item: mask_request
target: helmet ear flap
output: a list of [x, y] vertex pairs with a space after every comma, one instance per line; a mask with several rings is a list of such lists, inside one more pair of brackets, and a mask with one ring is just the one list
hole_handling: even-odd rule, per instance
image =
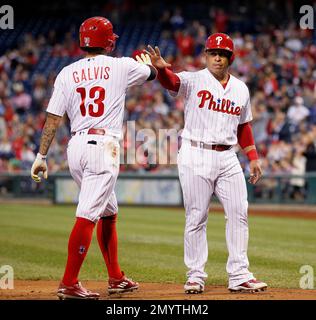
[[120, 37], [114, 33], [113, 32], [112, 38], [111, 36], [108, 40], [107, 38], [107, 43], [105, 47], [105, 48], [107, 52], [107, 53], [111, 53], [115, 48], [116, 42], [116, 40]]

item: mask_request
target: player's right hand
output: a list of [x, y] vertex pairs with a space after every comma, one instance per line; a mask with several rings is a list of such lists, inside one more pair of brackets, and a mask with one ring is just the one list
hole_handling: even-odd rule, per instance
[[31, 176], [34, 181], [38, 183], [41, 182], [41, 178], [39, 177], [39, 173], [42, 172], [43, 174], [43, 176], [46, 180], [48, 177], [48, 170], [46, 160], [46, 156], [42, 155], [39, 153], [38, 153], [35, 160], [34, 161], [31, 170]]
[[152, 64], [154, 67], [162, 69], [162, 68], [171, 67], [171, 64], [167, 63], [162, 57], [158, 46], [155, 46], [155, 49], [148, 45], [148, 50], [150, 51], [144, 50], [150, 57]]
[[142, 64], [152, 65], [152, 64], [149, 54], [147, 54], [141, 53], [140, 55], [136, 55], [136, 57], [135, 57], [138, 62]]

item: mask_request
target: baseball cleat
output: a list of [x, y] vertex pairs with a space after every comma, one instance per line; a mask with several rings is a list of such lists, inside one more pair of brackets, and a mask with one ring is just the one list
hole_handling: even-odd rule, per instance
[[184, 286], [184, 290], [186, 294], [196, 294], [203, 293], [204, 289], [204, 286], [196, 282], [193, 282], [187, 281]]
[[232, 293], [241, 293], [245, 292], [252, 293], [257, 292], [264, 291], [268, 288], [267, 284], [261, 281], [254, 279], [248, 281], [234, 287], [228, 288]]
[[90, 292], [92, 291], [86, 289], [82, 286], [80, 282], [79, 282], [71, 286], [67, 286], [62, 283], [60, 283], [57, 293], [57, 297], [58, 296], [60, 300], [73, 299], [82, 299], [95, 300], [99, 299], [100, 295], [98, 293]]
[[138, 289], [139, 287], [139, 283], [136, 282], [131, 279], [127, 278], [124, 274], [124, 272], [122, 272], [122, 278], [120, 279], [109, 278], [108, 293], [111, 294], [120, 293], [131, 292]]

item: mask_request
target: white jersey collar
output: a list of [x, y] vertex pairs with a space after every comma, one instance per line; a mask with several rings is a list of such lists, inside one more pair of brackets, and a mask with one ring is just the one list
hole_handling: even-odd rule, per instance
[[225, 90], [223, 86], [220, 82], [219, 82], [209, 70], [210, 69], [206, 68], [204, 70], [206, 75], [211, 78], [222, 91], [228, 91], [229, 88], [232, 81], [233, 76], [231, 75], [233, 74], [229, 74], [229, 79], [226, 85]]

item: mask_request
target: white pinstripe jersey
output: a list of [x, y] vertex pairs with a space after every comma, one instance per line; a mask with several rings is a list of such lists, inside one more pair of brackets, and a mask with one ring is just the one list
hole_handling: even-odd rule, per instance
[[90, 128], [106, 128], [108, 133], [121, 139], [125, 99], [127, 89], [134, 85], [141, 85], [146, 81], [150, 74], [150, 68], [146, 65], [138, 63], [134, 59], [126, 57], [119, 58], [115, 58], [103, 55], [96, 55], [98, 56], [81, 59], [63, 68], [56, 78], [54, 85], [54, 90], [47, 108], [47, 112], [61, 116], [66, 112], [70, 120], [71, 127], [71, 131], [79, 131]]
[[210, 144], [218, 144], [233, 145], [237, 144], [237, 129], [238, 125], [252, 120], [252, 115], [250, 101], [249, 91], [245, 83], [231, 75], [225, 89], [222, 85], [212, 74], [206, 67], [205, 69], [195, 72], [181, 72], [177, 74], [180, 79], [180, 87], [178, 93], [170, 92], [174, 96], [183, 96], [185, 100], [184, 113], [184, 128], [182, 134], [182, 138], [190, 139]]

